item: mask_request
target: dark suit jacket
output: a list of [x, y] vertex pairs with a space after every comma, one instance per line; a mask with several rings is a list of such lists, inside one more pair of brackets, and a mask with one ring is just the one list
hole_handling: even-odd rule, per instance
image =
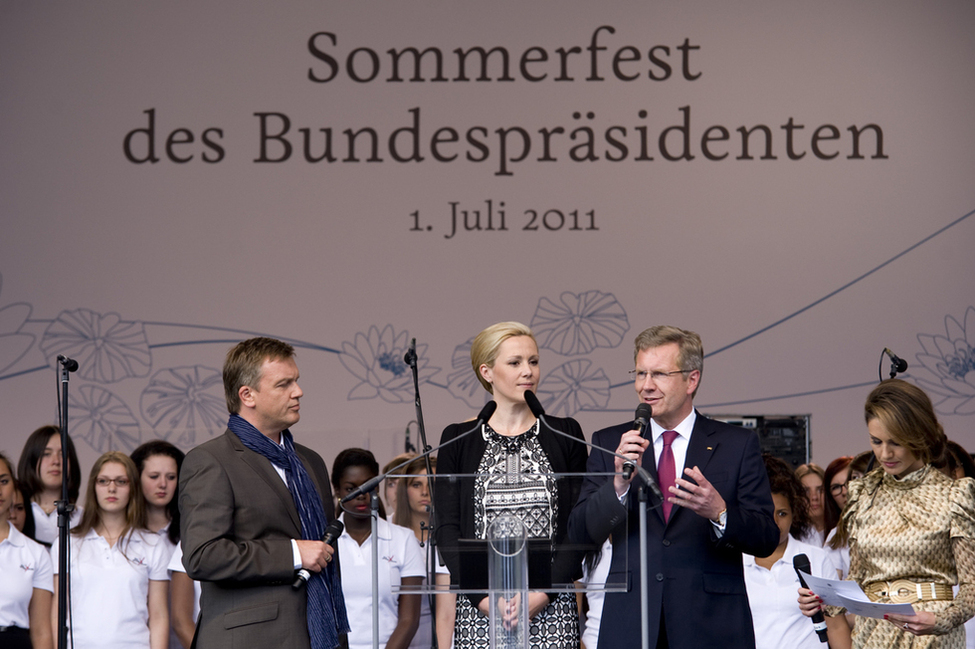
[[[762, 557], [770, 554], [778, 544], [779, 532], [773, 517], [773, 503], [756, 433], [703, 417], [698, 413], [686, 454], [685, 467], [697, 466], [727, 503], [727, 523], [723, 536], [718, 538], [710, 521], [676, 505], [666, 525], [659, 506], [648, 511], [648, 577], [650, 648], [655, 646], [663, 614], [671, 649], [711, 648], [755, 649], [754, 636], [742, 569], [742, 552]], [[606, 594], [599, 635], [599, 649], [640, 646], [640, 572], [638, 500], [636, 496], [637, 477], [632, 483], [625, 508], [618, 500], [610, 477], [587, 478], [569, 523], [570, 542], [600, 544], [613, 532], [613, 557], [608, 581], [626, 583], [628, 592]], [[623, 433], [634, 428], [631, 422], [595, 432], [592, 444], [615, 451]], [[614, 472], [613, 456], [593, 450], [589, 455], [588, 472]], [[655, 458], [651, 447], [643, 456], [643, 467], [656, 479]], [[660, 504], [651, 494], [649, 506]]]
[[[202, 583], [201, 616], [197, 631], [197, 646], [203, 649], [223, 649], [273, 647], [307, 649], [310, 645], [306, 616], [307, 596], [305, 589], [293, 590], [291, 586], [295, 573], [291, 540], [301, 538], [300, 519], [290, 492], [267, 459], [245, 447], [237, 436], [228, 430], [225, 434], [193, 449], [186, 455], [179, 477], [179, 498], [183, 560], [188, 576]], [[322, 498], [326, 519], [334, 518], [332, 495], [325, 464], [317, 453], [296, 443], [295, 448]]]
[[[474, 516], [474, 479], [440, 480], [436, 481], [435, 508], [437, 515], [436, 540], [445, 563], [450, 571], [452, 583], [456, 584], [460, 570], [460, 558], [457, 551], [458, 539], [475, 539]], [[555, 555], [553, 559], [552, 583], [570, 583], [581, 574], [581, 552], [564, 550], [560, 546], [565, 539], [570, 512], [578, 496], [582, 482], [581, 478], [561, 478], [558, 484], [558, 502], [559, 514], [555, 527]], [[439, 450], [437, 474], [476, 474], [487, 445], [479, 430]], [[586, 445], [553, 433], [540, 423], [538, 439], [555, 473], [583, 473], [586, 469]], [[554, 428], [580, 440], [585, 440], [581, 428], [574, 419], [546, 416], [546, 420]], [[444, 444], [471, 428], [473, 421], [449, 425], [443, 432], [440, 443]], [[469, 597], [475, 605], [484, 597], [474, 595]]]

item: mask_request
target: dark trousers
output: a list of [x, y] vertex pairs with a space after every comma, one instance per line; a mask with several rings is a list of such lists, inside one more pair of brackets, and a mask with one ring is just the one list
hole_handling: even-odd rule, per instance
[[0, 631], [0, 649], [32, 649], [32, 644], [28, 630], [17, 627], [3, 627]]

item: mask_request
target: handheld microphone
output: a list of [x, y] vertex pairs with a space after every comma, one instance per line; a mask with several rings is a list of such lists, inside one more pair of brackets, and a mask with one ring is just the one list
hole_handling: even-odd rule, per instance
[[[645, 403], [640, 403], [636, 409], [634, 423], [634, 429], [639, 430], [640, 436], [645, 438], [647, 429], [652, 415], [652, 409], [650, 405]], [[635, 462], [629, 460], [623, 464], [623, 477], [629, 481], [636, 466]]]
[[57, 358], [58, 362], [61, 363], [65, 370], [69, 372], [73, 372], [79, 370], [79, 365], [77, 361], [62, 355], [58, 355]]
[[[335, 519], [326, 527], [322, 540], [325, 544], [335, 547], [335, 542], [342, 533], [344, 529], [344, 525], [341, 520]], [[303, 568], [297, 571], [296, 578], [291, 587], [297, 590], [309, 580], [311, 576], [311, 572]]]
[[[810, 562], [806, 554], [796, 554], [793, 559], [793, 565], [801, 584], [803, 588], [808, 588], [806, 583], [800, 572], [801, 571], [812, 574]], [[824, 643], [828, 642], [827, 629], [823, 612], [819, 610], [811, 619], [815, 630], [821, 642]]]
[[889, 349], [885, 347], [884, 352], [890, 359], [895, 373], [904, 373], [908, 368], [908, 363], [904, 360], [900, 358]]

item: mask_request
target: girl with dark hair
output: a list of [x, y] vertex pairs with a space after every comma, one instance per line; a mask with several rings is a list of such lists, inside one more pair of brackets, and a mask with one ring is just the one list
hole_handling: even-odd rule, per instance
[[14, 501], [16, 490], [13, 468], [8, 459], [0, 453], [0, 585], [0, 648], [9, 649], [53, 649], [51, 611], [53, 584], [51, 559], [46, 549], [22, 533], [9, 521], [10, 509]]
[[30, 504], [30, 501], [22, 485], [19, 481], [15, 481], [15, 487], [13, 501], [10, 508], [9, 519], [12, 525], [19, 531], [32, 540], [36, 541], [36, 530], [33, 509]]
[[[367, 649], [372, 646], [372, 573], [375, 568], [372, 558], [372, 543], [377, 542], [381, 565], [378, 572], [379, 590], [379, 646], [389, 649], [406, 649], [416, 633], [419, 621], [420, 595], [393, 592], [398, 586], [420, 587], [425, 574], [424, 560], [418, 543], [411, 530], [379, 519], [377, 529], [378, 541], [372, 538], [370, 499], [368, 492], [338, 506], [337, 513], [345, 527], [338, 540], [337, 548], [341, 563], [342, 586], [350, 628], [348, 639], [349, 649]], [[331, 475], [335, 495], [340, 501], [364, 483], [378, 475], [379, 466], [372, 453], [364, 449], [353, 448], [343, 450], [334, 460]]]
[[78, 525], [82, 516], [82, 508], [76, 505], [81, 483], [81, 472], [72, 439], [67, 437], [68, 468], [62, 467], [61, 431], [57, 426], [46, 425], [37, 429], [29, 436], [22, 451], [18, 465], [20, 480], [30, 499], [35, 521], [35, 537], [37, 541], [51, 546], [58, 537], [56, 502], [62, 498], [62, 479], [66, 473], [68, 482], [68, 501], [75, 506], [70, 519], [70, 526]]
[[[851, 484], [848, 502], [841, 519], [850, 547], [850, 579], [857, 582], [875, 603], [910, 603], [917, 614], [910, 616], [890, 614], [883, 620], [858, 616], [852, 630], [854, 649], [962, 648], [966, 645], [963, 623], [975, 613], [975, 481], [969, 478], [953, 480], [934, 467], [943, 463], [947, 440], [928, 396], [918, 387], [897, 378], [882, 381], [869, 395], [863, 408], [869, 440], [879, 467]], [[818, 599], [806, 589], [800, 589], [799, 601], [804, 613], [811, 616], [821, 609]], [[825, 611], [828, 617], [842, 615], [846, 609], [829, 606]], [[958, 593], [953, 597], [952, 586], [958, 584]]]
[[[117, 450], [102, 455], [94, 464], [88, 479], [84, 513], [80, 524], [71, 530], [69, 549], [71, 622], [72, 648], [79, 649], [167, 649], [169, 637], [167, 549], [161, 538], [145, 529], [145, 508], [136, 467], [129, 457]], [[59, 546], [55, 545], [52, 552], [52, 561], [57, 575]], [[55, 577], [54, 598], [59, 594]]]
[[831, 531], [835, 528], [846, 502], [848, 494], [848, 486], [850, 474], [849, 466], [853, 459], [852, 456], [843, 456], [833, 460], [826, 468], [824, 478], [826, 490], [825, 503], [824, 528], [828, 537]]
[[[140, 484], [146, 508], [146, 525], [148, 530], [159, 535], [167, 549], [167, 567], [179, 542], [180, 522], [178, 503], [178, 476], [185, 454], [170, 442], [156, 439], [142, 444], [132, 452], [131, 457], [140, 476]], [[178, 649], [186, 642], [187, 631], [191, 625], [195, 631], [194, 603], [196, 599], [194, 584], [185, 573], [176, 571], [170, 573], [171, 603], [171, 627], [169, 649]]]
[[975, 461], [965, 448], [955, 441], [947, 440], [947, 465], [950, 470], [949, 476], [954, 478], [971, 477], [975, 478]]
[[827, 467], [825, 474], [825, 482], [827, 489], [825, 500], [825, 529], [827, 534], [824, 546], [837, 570], [840, 579], [845, 579], [849, 569], [849, 546], [845, 543], [833, 542], [837, 535], [839, 518], [848, 498], [848, 488], [851, 477], [851, 464], [854, 458], [850, 456], [845, 456], [834, 459]]
[[[817, 649], [822, 646], [810, 622], [806, 619], [792, 598], [800, 585], [793, 563], [797, 555], [804, 554], [809, 558], [811, 574], [818, 577], [835, 578], [835, 568], [823, 548], [799, 541], [811, 524], [807, 499], [803, 485], [787, 463], [766, 453], [763, 458], [770, 483], [774, 508], [774, 516], [780, 531], [780, 542], [772, 554], [763, 559], [743, 554], [743, 567], [746, 587], [752, 614], [757, 649]], [[845, 621], [838, 619], [828, 624], [831, 647], [839, 638], [839, 624], [845, 625]]]
[[141, 489], [145, 500], [147, 528], [151, 531], [165, 535], [173, 547], [179, 540], [178, 476], [185, 454], [173, 444], [163, 440], [152, 440], [141, 445], [132, 452], [131, 457], [139, 472]]

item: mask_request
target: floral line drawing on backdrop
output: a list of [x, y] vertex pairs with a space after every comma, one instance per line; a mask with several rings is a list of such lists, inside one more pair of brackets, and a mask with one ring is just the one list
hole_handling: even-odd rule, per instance
[[[73, 434], [97, 452], [116, 449], [130, 451], [150, 437], [168, 440], [187, 449], [225, 429], [226, 415], [221, 370], [201, 364], [158, 368], [154, 349], [207, 344], [230, 345], [246, 337], [271, 334], [207, 325], [129, 320], [114, 312], [101, 313], [85, 308], [63, 310], [53, 319], [30, 318], [32, 305], [20, 302], [0, 309], [0, 358], [3, 362], [0, 382], [40, 371], [57, 370], [57, 355], [78, 359], [80, 384], [68, 395]], [[340, 349], [277, 335], [298, 348], [334, 354], [353, 379], [348, 400], [379, 399], [393, 404], [413, 401], [412, 372], [403, 359], [411, 341], [409, 331], [373, 324], [342, 343]], [[612, 295], [598, 290], [579, 293], [563, 292], [559, 297], [560, 306], [544, 296], [539, 300], [536, 318], [544, 342], [575, 357], [587, 350], [620, 344], [629, 325], [624, 310]], [[609, 404], [610, 382], [601, 368], [593, 369], [591, 360], [576, 358], [554, 368], [539, 385], [539, 396], [553, 412], [568, 416], [582, 409], [599, 409]], [[417, 344], [419, 381], [446, 391], [476, 408], [488, 398], [469, 368], [470, 340], [455, 347], [446, 385], [435, 382], [442, 369], [431, 364], [426, 343]], [[114, 386], [130, 385], [133, 380], [139, 382], [138, 407], [131, 407]], [[34, 346], [47, 362], [23, 370], [15, 368]], [[25, 330], [26, 325], [45, 327], [40, 337]], [[199, 338], [200, 332], [219, 333], [218, 337]]]
[[[115, 448], [131, 450], [143, 440], [145, 430], [187, 448], [223, 430], [225, 419], [220, 371], [208, 366], [182, 364], [153, 370], [153, 350], [168, 347], [207, 344], [233, 344], [246, 337], [273, 334], [199, 324], [126, 320], [115, 312], [101, 313], [83, 308], [62, 311], [53, 319], [32, 318], [33, 305], [25, 301], [0, 306], [0, 382], [56, 367], [58, 353], [79, 360], [79, 378], [88, 382], [72, 394], [69, 408], [79, 413], [79, 438], [99, 452]], [[556, 300], [540, 297], [531, 321], [541, 348], [570, 359], [547, 373], [538, 387], [539, 397], [546, 408], [565, 417], [581, 411], [607, 411], [612, 390], [630, 386], [630, 381], [612, 383], [602, 368], [593, 368], [591, 359], [579, 358], [599, 348], [620, 347], [630, 327], [626, 311], [611, 292], [590, 290], [577, 293], [563, 291]], [[336, 348], [277, 335], [299, 348], [335, 354], [354, 380], [346, 398], [351, 400], [379, 398], [389, 403], [407, 403], [412, 400], [412, 376], [403, 358], [410, 339], [408, 331], [373, 324]], [[944, 316], [945, 334], [918, 333], [920, 372], [915, 382], [932, 393], [939, 414], [975, 415], [975, 306], [968, 306], [962, 322], [950, 314]], [[441, 371], [426, 355], [428, 343], [417, 344], [419, 382], [445, 390], [475, 409], [487, 399], [469, 365], [470, 338], [454, 347], [445, 384], [434, 381]], [[710, 357], [762, 335], [856, 285], [975, 214], [973, 209], [845, 284], [780, 319], [705, 355]], [[701, 404], [701, 408], [728, 407], [862, 388], [874, 381], [861, 381], [785, 395], [771, 395], [725, 403]], [[135, 410], [107, 386], [134, 380], [146, 380]], [[162, 327], [171, 332], [194, 331], [220, 335], [211, 339], [187, 337], [153, 343], [153, 331]], [[47, 362], [23, 368], [24, 362], [35, 345]], [[45, 326], [39, 342], [33, 328]]]

